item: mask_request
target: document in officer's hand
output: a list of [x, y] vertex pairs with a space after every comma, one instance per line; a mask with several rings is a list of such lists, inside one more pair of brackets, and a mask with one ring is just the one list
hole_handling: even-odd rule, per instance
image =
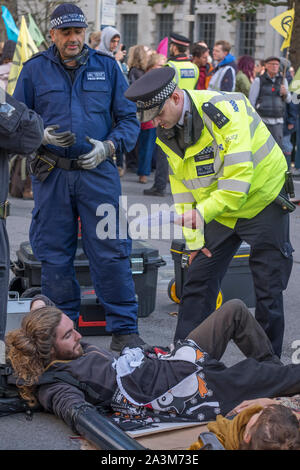
[[176, 224], [181, 225], [182, 221], [182, 216], [178, 216], [174, 211], [163, 210], [165, 211], [158, 211], [154, 213], [150, 213], [152, 214], [150, 216], [137, 218], [134, 223], [138, 223], [141, 226], [145, 226], [150, 228], [156, 226], [160, 226], [170, 224]]

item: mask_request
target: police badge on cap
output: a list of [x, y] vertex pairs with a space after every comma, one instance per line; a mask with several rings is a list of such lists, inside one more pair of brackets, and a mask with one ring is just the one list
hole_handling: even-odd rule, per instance
[[51, 29], [73, 28], [87, 28], [88, 26], [85, 16], [81, 9], [77, 6], [73, 4], [65, 3], [58, 6], [54, 11], [51, 16], [50, 23]]
[[176, 88], [176, 84], [173, 80], [176, 71], [170, 67], [161, 67], [163, 68], [154, 69], [148, 72], [130, 86], [125, 93], [125, 97], [131, 101], [136, 102], [137, 106], [137, 117], [140, 122], [146, 122], [155, 118], [161, 111], [166, 101], [172, 94]]

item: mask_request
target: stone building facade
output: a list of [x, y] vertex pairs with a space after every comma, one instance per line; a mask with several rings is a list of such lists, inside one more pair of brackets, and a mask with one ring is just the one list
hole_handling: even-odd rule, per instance
[[[268, 5], [260, 7], [255, 15], [247, 15], [244, 22], [239, 21], [229, 22], [225, 17], [225, 9], [213, 3], [209, 3], [203, 0], [198, 0], [194, 2], [195, 15], [190, 16], [190, 0], [178, 0], [174, 5], [165, 7], [161, 4], [150, 7], [147, 0], [140, 0], [135, 3], [124, 1], [116, 7], [116, 20], [115, 25], [122, 35], [122, 41], [128, 49], [132, 44], [144, 44], [156, 48], [161, 39], [173, 31], [190, 37], [190, 20], [194, 19], [193, 34], [194, 41], [205, 40], [211, 48], [215, 41], [221, 39], [228, 40], [232, 45], [232, 53], [237, 56], [249, 54], [258, 59], [262, 59], [274, 54], [280, 54], [281, 37], [269, 24], [270, 19], [278, 15], [285, 10], [285, 7], [273, 7]], [[95, 16], [95, 1], [80, 1], [82, 7], [87, 8], [88, 19], [93, 23]]]
[[[204, 0], [176, 0], [175, 4], [165, 7], [161, 4], [150, 7], [147, 0], [139, 0], [135, 3], [123, 0], [121, 4], [115, 5], [115, 27], [121, 32], [121, 42], [128, 48], [135, 44], [144, 44], [155, 49], [161, 40], [172, 31], [191, 37], [196, 41], [201, 39], [208, 43], [211, 49], [216, 40], [225, 39], [232, 44], [232, 52], [236, 57], [246, 54], [251, 55], [257, 59], [262, 59], [274, 54], [280, 54], [282, 38], [269, 24], [270, 19], [278, 15], [286, 9], [283, 7], [261, 6], [254, 15], [246, 15], [245, 21], [239, 21], [229, 22], [225, 17], [225, 9], [213, 3], [209, 3]], [[100, 26], [99, 13], [101, 5], [101, 0], [76, 0], [87, 15], [89, 26], [89, 32]], [[29, 0], [12, 0], [3, 2], [13, 7], [13, 14], [23, 12]], [[0, 37], [5, 40], [5, 32], [2, 19], [0, 19]], [[191, 4], [194, 4], [194, 15], [190, 14]], [[41, 6], [45, 1], [37, 3]], [[117, 3], [112, 0], [111, 4]]]

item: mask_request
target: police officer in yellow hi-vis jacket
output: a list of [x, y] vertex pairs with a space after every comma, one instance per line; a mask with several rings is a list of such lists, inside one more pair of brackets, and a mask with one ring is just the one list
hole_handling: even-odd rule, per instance
[[192, 62], [188, 55], [188, 52], [190, 44], [190, 40], [184, 36], [180, 35], [176, 33], [172, 33], [169, 38], [170, 44], [169, 50], [170, 54], [170, 57], [166, 64], [166, 66], [172, 67], [175, 72], [173, 80], [175, 81], [179, 88], [186, 89], [195, 89], [198, 82], [199, 76], [199, 68]]
[[293, 210], [285, 189], [287, 166], [283, 153], [244, 94], [211, 91], [181, 90], [173, 83], [174, 72], [170, 67], [152, 70], [133, 84], [125, 93], [127, 98], [136, 102], [140, 122], [152, 119], [157, 129], [157, 143], [169, 157], [171, 188], [177, 212], [182, 215], [183, 231], [188, 246], [191, 251], [190, 264], [180, 303], [175, 339], [184, 339], [191, 330], [215, 310], [217, 296], [223, 278], [231, 260], [243, 241], [250, 245], [250, 263], [256, 294], [256, 318], [271, 340], [275, 353], [281, 355], [284, 327], [283, 292], [287, 286], [292, 267], [292, 248], [289, 237], [289, 211]]

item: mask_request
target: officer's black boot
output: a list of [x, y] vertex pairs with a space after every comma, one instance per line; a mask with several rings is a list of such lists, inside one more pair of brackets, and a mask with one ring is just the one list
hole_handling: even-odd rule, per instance
[[157, 196], [164, 197], [166, 194], [164, 190], [160, 190], [153, 185], [152, 187], [143, 191], [144, 195], [155, 196]]

